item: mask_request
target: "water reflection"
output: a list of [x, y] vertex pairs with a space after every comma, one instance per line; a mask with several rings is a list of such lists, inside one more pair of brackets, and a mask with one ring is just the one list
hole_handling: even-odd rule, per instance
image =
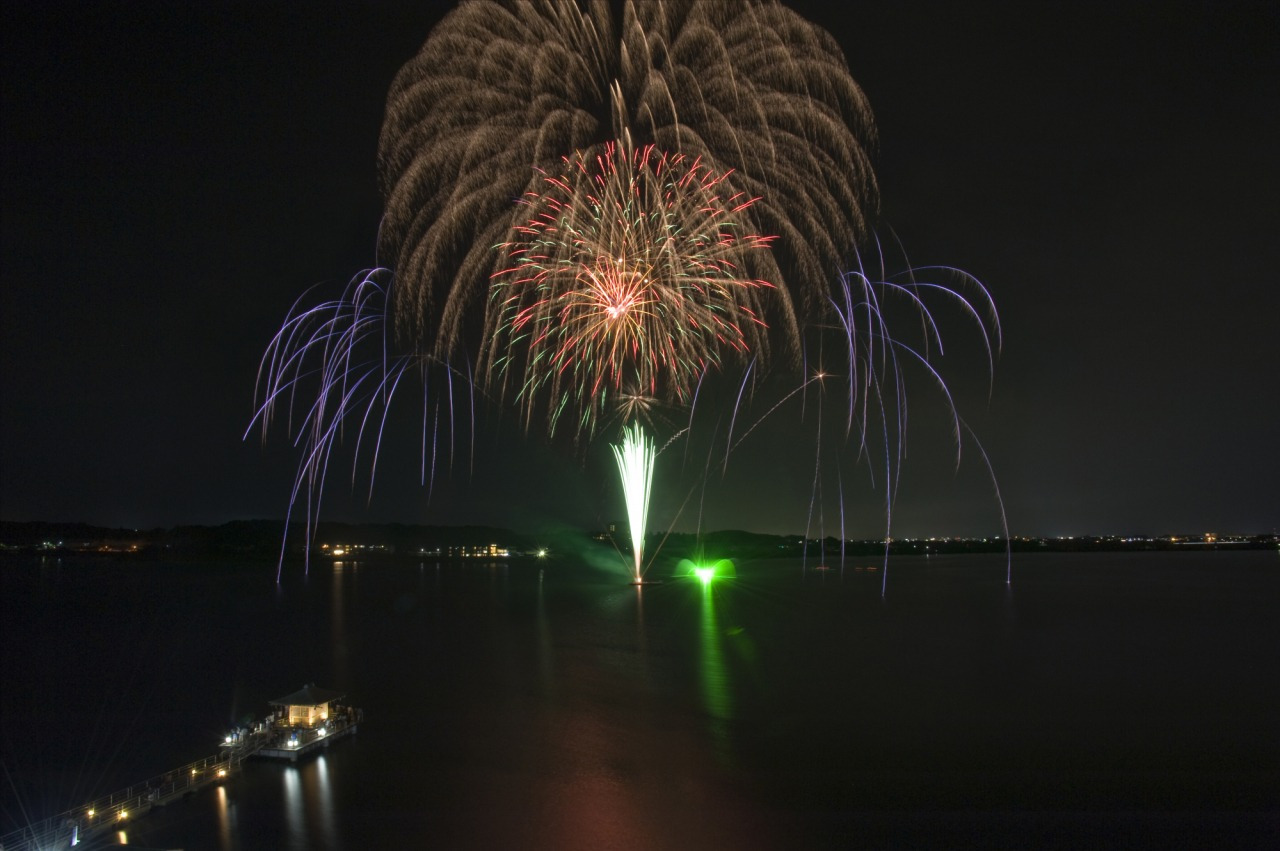
[[338, 841], [333, 794], [330, 782], [329, 769], [325, 755], [319, 755], [309, 768], [313, 769], [303, 780], [308, 792], [308, 809], [313, 813], [319, 830], [322, 843], [325, 847], [337, 847]]
[[283, 770], [284, 804], [288, 847], [302, 849], [339, 847], [333, 791], [330, 783], [328, 766], [324, 755], [320, 755], [315, 760], [296, 767], [291, 765]]
[[733, 713], [733, 704], [728, 672], [723, 653], [723, 635], [716, 612], [715, 583], [705, 581], [702, 585], [700, 652], [700, 677], [704, 707], [710, 718], [709, 728], [714, 741], [717, 755], [722, 763], [730, 762], [729, 722]]
[[219, 848], [223, 851], [231, 851], [233, 846], [231, 838], [234, 833], [235, 828], [234, 824], [235, 818], [234, 808], [229, 804], [225, 786], [219, 785], [217, 789], [216, 811]]
[[290, 847], [301, 848], [306, 847], [306, 821], [301, 791], [299, 773], [296, 767], [291, 766], [284, 769], [282, 773], [284, 789], [284, 805], [287, 835], [290, 840]]
[[536, 606], [537, 658], [541, 693], [545, 696], [553, 696], [555, 683], [554, 648], [549, 622], [547, 616], [545, 595], [541, 572], [537, 589]]
[[643, 596], [643, 587], [637, 584], [634, 589], [636, 612], [636, 624], [637, 646], [639, 654], [642, 658], [647, 655], [647, 645], [644, 621]]
[[335, 674], [339, 683], [349, 682], [346, 660], [348, 656], [345, 624], [344, 587], [344, 578], [348, 572], [347, 565], [341, 561], [335, 561], [333, 566], [331, 600], [331, 654]]

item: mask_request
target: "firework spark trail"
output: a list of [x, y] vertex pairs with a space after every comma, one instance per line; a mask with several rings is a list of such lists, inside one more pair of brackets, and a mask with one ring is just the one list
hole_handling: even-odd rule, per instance
[[[858, 458], [868, 455], [871, 437], [877, 432], [883, 449], [880, 469], [884, 471], [884, 566], [882, 594], [887, 590], [888, 560], [895, 504], [905, 458], [907, 415], [906, 364], [918, 363], [939, 389], [950, 418], [959, 463], [961, 423], [957, 403], [935, 360], [943, 356], [942, 334], [935, 310], [947, 304], [955, 305], [978, 326], [989, 369], [1000, 340], [999, 320], [988, 291], [975, 279], [949, 267], [931, 267], [909, 271], [895, 280], [873, 280], [862, 271], [845, 275], [841, 299], [830, 302], [835, 320], [830, 328], [848, 349], [842, 360], [854, 370], [849, 380], [849, 396], [861, 400], [851, 423], [848, 411], [842, 412], [846, 433], [857, 427]], [[753, 363], [748, 365], [739, 384], [719, 469], [724, 473], [729, 459], [760, 426], [815, 381], [824, 383], [835, 376], [820, 370], [780, 397], [739, 435], [737, 421], [744, 411], [747, 385], [752, 382]], [[822, 399], [818, 400], [814, 482], [808, 518], [816, 511], [824, 518], [821, 467], [824, 449]], [[919, 316], [921, 340], [918, 344], [894, 337], [890, 313], [897, 301]], [[919, 279], [925, 272], [944, 272], [958, 277], [962, 283], [956, 287]], [[837, 464], [838, 492], [842, 540], [846, 524], [842, 471]], [[875, 463], [867, 466], [874, 487], [877, 476]], [[966, 286], [979, 295], [975, 300], [965, 296]], [[685, 432], [693, 432], [693, 409]], [[930, 305], [930, 296], [940, 296], [938, 305]], [[990, 473], [991, 463], [979, 445]]]
[[[734, 442], [733, 438], [733, 428], [740, 411], [742, 398], [741, 391], [735, 404], [729, 432], [724, 460], [720, 466], [722, 473], [727, 470], [728, 460], [731, 454], [759, 427], [775, 412], [781, 408], [796, 395], [804, 392], [808, 385], [821, 379], [815, 377], [811, 377], [775, 402], [772, 407], [751, 424], [743, 434]], [[746, 378], [744, 377], [742, 388], [746, 387]]]
[[[961, 422], [958, 405], [938, 365], [945, 352], [938, 311], [950, 304], [977, 326], [989, 372], [1000, 345], [1000, 322], [989, 292], [977, 279], [949, 266], [915, 268], [891, 279], [874, 280], [864, 268], [842, 275], [840, 288], [829, 303], [829, 323], [815, 327], [816, 335], [834, 334], [842, 348], [840, 359], [849, 373], [844, 379], [849, 403], [840, 410], [846, 434], [856, 435], [857, 460], [876, 456], [870, 449], [873, 439], [882, 446], [881, 461], [867, 467], [874, 488], [877, 468], [884, 473], [885, 574], [882, 580], [882, 594], [887, 586], [888, 545], [893, 527], [894, 508], [905, 459], [907, 423], [907, 366], [913, 362], [921, 367], [941, 393], [949, 417], [958, 465], [961, 451]], [[747, 385], [753, 381], [750, 364], [739, 384], [719, 469], [725, 471], [730, 457], [769, 419], [817, 380], [825, 383], [836, 376], [824, 371], [814, 374], [774, 401], [764, 413], [739, 432], [738, 422], [747, 408]], [[820, 490], [823, 420], [820, 398], [816, 438], [815, 481], [809, 516], [822, 508], [813, 504]], [[920, 340], [914, 341], [895, 336], [895, 329], [912, 328], [912, 323], [902, 324], [904, 309], [908, 318], [915, 316]], [[845, 525], [842, 478], [839, 492], [842, 532]], [[925, 275], [945, 275], [956, 279], [958, 284], [944, 283]]]
[[729, 454], [734, 446], [733, 439], [733, 433], [737, 417], [748, 382], [755, 364], [754, 358], [745, 371], [736, 397], [732, 415], [730, 419], [726, 441], [726, 452], [722, 468], [727, 469]]
[[992, 484], [996, 500], [999, 507], [1003, 534], [1006, 546], [1006, 585], [1011, 585], [1011, 543], [1004, 503], [996, 476], [988, 455], [981, 442], [968, 424], [962, 420], [961, 422], [965, 430], [973, 441], [982, 457]]
[[[389, 389], [385, 389], [382, 405], [382, 416], [377, 433], [375, 447], [370, 466], [368, 498], [372, 502], [374, 485], [386, 422], [390, 409], [389, 401], [395, 394], [397, 388], [407, 369], [408, 364], [402, 364], [395, 372], [394, 380]], [[359, 440], [357, 440], [356, 448], [354, 453], [358, 458], [359, 448]], [[382, 387], [387, 388], [388, 381], [384, 379]], [[361, 432], [362, 438], [364, 427], [362, 423]]]
[[468, 360], [467, 367], [467, 385], [469, 389], [470, 415], [470, 425], [471, 429], [469, 443], [469, 475], [474, 475], [475, 463], [475, 429], [476, 413], [475, 406], [476, 384], [471, 369], [471, 365]]
[[[894, 351], [899, 345], [907, 348], [915, 358], [927, 366], [932, 363], [930, 348], [936, 348], [940, 357], [943, 353], [943, 339], [934, 312], [927, 302], [929, 293], [941, 295], [943, 303], [957, 306], [978, 328], [988, 364], [988, 375], [993, 377], [995, 356], [1000, 346], [1000, 323], [991, 294], [976, 278], [952, 267], [935, 266], [908, 270], [900, 280], [873, 281], [863, 270], [848, 273], [842, 277], [842, 299], [830, 302], [846, 341], [849, 367], [849, 423], [865, 429], [870, 399], [869, 389], [873, 376], [887, 363], [894, 378], [896, 408], [901, 419], [896, 430], [899, 435], [905, 433], [906, 400], [904, 386]], [[887, 315], [890, 298], [902, 301], [919, 320], [923, 332], [919, 351], [906, 345], [894, 333]], [[922, 281], [917, 278], [926, 273], [940, 273], [956, 277], [960, 285], [950, 286], [933, 281]], [[977, 293], [977, 302], [964, 294], [965, 287]], [[861, 412], [855, 415], [856, 399], [862, 400]], [[946, 383], [934, 372], [945, 392]], [[948, 393], [948, 405], [954, 411], [954, 404]]]
[[[332, 451], [346, 418], [345, 413], [353, 408], [353, 401], [364, 382], [377, 373], [371, 369], [351, 381], [345, 380], [334, 388], [339, 394], [337, 414], [327, 421], [323, 418], [324, 404], [318, 402], [312, 411], [319, 412], [315, 417], [307, 416], [316, 423], [316, 429], [307, 433], [308, 439], [302, 455], [286, 515], [286, 530], [291, 519], [293, 510], [301, 491], [303, 482], [307, 482], [306, 511], [306, 533], [305, 548], [308, 571], [311, 540], [311, 532], [318, 517]], [[282, 541], [281, 563], [278, 567], [277, 582], [282, 568], [284, 542]], [[368, 397], [376, 398], [376, 388]]]
[[440, 410], [437, 406], [434, 412], [432, 438], [432, 455], [431, 476], [428, 494], [428, 499], [433, 493], [438, 447], [439, 425]]
[[[378, 280], [384, 270], [372, 270], [353, 280], [339, 298], [302, 310], [298, 300], [268, 345], [260, 364], [255, 392], [258, 403], [244, 437], [260, 426], [264, 439], [281, 405], [287, 413], [286, 431], [300, 454], [286, 514], [286, 529], [301, 501], [305, 516], [305, 550], [309, 552], [331, 461], [348, 422], [356, 423], [352, 459], [352, 483], [355, 487], [366, 437], [371, 443], [368, 498], [372, 497], [390, 409], [407, 371], [416, 368], [423, 372], [424, 435], [422, 475], [426, 475], [425, 419], [434, 408], [437, 423], [442, 402], [427, 394], [427, 375], [434, 367], [444, 370], [451, 425], [454, 419], [452, 393], [453, 369], [428, 357], [391, 355], [388, 347], [384, 289]], [[277, 580], [286, 554], [287, 539], [282, 541]], [[433, 439], [431, 477], [435, 476], [436, 447]]]
[[843, 578], [845, 563], [846, 545], [847, 539], [845, 529], [845, 516], [843, 482], [838, 463], [836, 467], [837, 477], [837, 489], [839, 500], [840, 524], [841, 532], [840, 543], [841, 575]]
[[628, 516], [634, 559], [634, 581], [639, 584], [642, 580], [642, 562], [655, 453], [654, 442], [639, 425], [624, 427], [622, 443], [611, 445], [619, 470]]
[[[370, 481], [369, 494], [371, 499], [382, 435], [385, 428], [385, 419], [390, 407], [387, 403], [394, 393], [409, 364], [406, 360], [398, 360], [391, 366], [384, 361], [379, 369], [370, 366], [366, 375], [381, 375], [377, 387], [377, 395], [380, 399], [383, 414], [377, 431], [370, 470]], [[354, 445], [351, 484], [353, 491], [358, 477], [358, 461], [370, 418], [376, 407], [371, 398], [371, 404], [367, 405], [361, 418]], [[349, 376], [351, 368], [349, 362], [344, 369], [344, 376]], [[345, 424], [345, 417], [337, 419], [338, 426]]]
[[[427, 425], [430, 411], [429, 402], [430, 397], [428, 384], [429, 384], [428, 374], [424, 371], [422, 376], [423, 380], [423, 399], [420, 476], [420, 486], [425, 487], [426, 483], [427, 431]], [[432, 468], [434, 473], [434, 443], [433, 446], [433, 459]]]
[[[809, 509], [806, 520], [804, 555], [802, 562], [802, 574], [807, 566], [808, 542], [815, 505], [819, 513], [820, 533], [819, 566], [825, 566], [825, 516], [823, 512], [823, 500], [821, 484], [822, 440], [822, 396], [819, 395], [818, 404], [817, 427], [815, 443], [815, 461], [813, 483], [811, 491]], [[805, 387], [811, 382], [806, 382]]]
[[[880, 381], [877, 377], [874, 384], [877, 396], [880, 401], [879, 409], [883, 439], [885, 464], [885, 523], [881, 597], [886, 595], [893, 517], [893, 510], [900, 478], [893, 474], [894, 467], [890, 453], [890, 432], [888, 426]], [[898, 434], [899, 455], [896, 469], [900, 471], [902, 465], [901, 446], [903, 442], [900, 424]], [[895, 384], [895, 393], [901, 393], [900, 372], [895, 363], [895, 377], [899, 379]], [[898, 423], [902, 424], [901, 413]], [[897, 409], [901, 411], [901, 403]]]
[[[698, 397], [707, 374], [704, 370], [694, 388], [689, 407], [689, 413], [688, 422], [684, 429], [684, 433], [689, 433], [692, 431], [694, 415], [697, 410], [698, 404]], [[692, 441], [686, 441], [684, 453], [681, 464], [682, 471], [687, 464], [688, 458], [688, 452]]]
[[[600, 154], [565, 157], [560, 172], [546, 176], [542, 193], [528, 193], [522, 202], [529, 210], [527, 223], [517, 227], [514, 239], [498, 247], [508, 260], [492, 279], [483, 373], [495, 396], [515, 395], [527, 425], [549, 400], [571, 399], [579, 412], [578, 427], [590, 434], [606, 410], [616, 403], [631, 407], [648, 398], [675, 405], [687, 404], [707, 371], [749, 351], [768, 354], [767, 327], [761, 316], [773, 312], [773, 285], [752, 273], [766, 262], [771, 239], [744, 228], [742, 218], [759, 199], [723, 195], [727, 174], [716, 174], [698, 160], [662, 152], [650, 145], [636, 150], [626, 140], [606, 145]], [[554, 433], [562, 407], [550, 410], [549, 430]]]

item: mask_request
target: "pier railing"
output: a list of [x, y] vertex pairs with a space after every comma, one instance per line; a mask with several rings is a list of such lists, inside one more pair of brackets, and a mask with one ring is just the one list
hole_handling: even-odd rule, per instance
[[295, 760], [298, 755], [355, 731], [363, 713], [359, 709], [335, 705], [321, 728], [289, 724], [287, 719], [274, 716], [250, 728], [238, 729], [229, 736], [218, 754], [204, 758], [78, 806], [0, 837], [0, 851], [52, 851], [73, 847], [98, 832], [125, 829], [131, 821], [157, 807], [186, 796], [206, 786], [223, 780], [239, 770], [244, 760], [258, 753]]
[[271, 736], [263, 734], [251, 734], [223, 748], [220, 753], [204, 758], [68, 810], [0, 837], [0, 851], [46, 851], [73, 847], [91, 835], [107, 829], [124, 829], [130, 821], [158, 806], [190, 794], [207, 785], [221, 781], [240, 769], [242, 762], [264, 745]]

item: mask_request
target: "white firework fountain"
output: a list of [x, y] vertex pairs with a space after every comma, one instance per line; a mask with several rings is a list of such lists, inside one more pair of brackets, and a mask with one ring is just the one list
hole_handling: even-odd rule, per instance
[[622, 443], [611, 445], [619, 469], [627, 512], [633, 552], [634, 564], [633, 585], [645, 584], [643, 578], [643, 552], [654, 461], [656, 453], [653, 439], [646, 434], [638, 423], [632, 426], [624, 426]]

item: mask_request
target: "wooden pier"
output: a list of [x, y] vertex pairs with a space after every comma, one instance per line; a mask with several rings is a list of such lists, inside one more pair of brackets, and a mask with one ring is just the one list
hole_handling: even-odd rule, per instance
[[227, 736], [216, 755], [201, 759], [0, 837], [0, 851], [49, 851], [73, 847], [104, 831], [126, 829], [128, 824], [154, 809], [185, 798], [210, 785], [226, 782], [252, 757], [283, 759], [296, 763], [303, 756], [328, 747], [332, 741], [354, 734], [363, 715], [361, 710], [337, 703], [345, 695], [320, 689], [309, 683], [300, 691], [270, 703], [278, 708], [264, 721], [251, 728], [238, 728]]

